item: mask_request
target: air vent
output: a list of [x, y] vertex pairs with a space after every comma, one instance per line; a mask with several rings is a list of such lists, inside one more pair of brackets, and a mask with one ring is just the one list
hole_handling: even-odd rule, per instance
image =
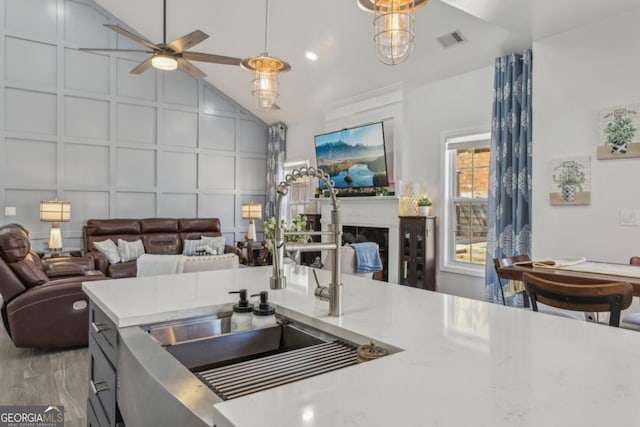
[[444, 35], [437, 38], [437, 40], [441, 45], [445, 49], [465, 42], [468, 40], [457, 30], [450, 33]]

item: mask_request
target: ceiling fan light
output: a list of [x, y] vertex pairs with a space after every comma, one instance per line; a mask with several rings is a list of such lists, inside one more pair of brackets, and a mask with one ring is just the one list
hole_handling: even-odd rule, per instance
[[177, 69], [178, 64], [176, 59], [169, 55], [163, 54], [158, 54], [152, 57], [152, 66], [157, 69], [165, 71], [169, 71]]

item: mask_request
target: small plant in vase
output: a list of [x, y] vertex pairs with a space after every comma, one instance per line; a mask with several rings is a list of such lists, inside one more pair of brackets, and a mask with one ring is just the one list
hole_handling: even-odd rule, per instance
[[608, 123], [604, 131], [607, 136], [606, 144], [611, 146], [611, 153], [625, 154], [627, 151], [628, 144], [632, 142], [634, 136], [637, 129], [633, 125], [631, 118], [624, 118], [621, 116], [617, 116], [614, 121]]
[[419, 211], [419, 215], [422, 216], [428, 216], [429, 214], [430, 207], [432, 204], [431, 200], [427, 197], [420, 197], [422, 198], [418, 199], [417, 204]]

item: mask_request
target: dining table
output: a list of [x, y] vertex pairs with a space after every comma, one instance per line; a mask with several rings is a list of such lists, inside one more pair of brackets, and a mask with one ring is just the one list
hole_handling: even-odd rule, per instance
[[503, 267], [499, 269], [502, 278], [513, 280], [522, 280], [523, 273], [532, 273], [549, 280], [560, 281], [573, 284], [588, 283], [593, 280], [600, 280], [614, 282], [625, 282], [630, 283], [633, 287], [633, 292], [634, 296], [640, 296], [640, 266], [602, 262], [590, 261], [574, 265], [563, 267], [538, 267], [528, 264]]

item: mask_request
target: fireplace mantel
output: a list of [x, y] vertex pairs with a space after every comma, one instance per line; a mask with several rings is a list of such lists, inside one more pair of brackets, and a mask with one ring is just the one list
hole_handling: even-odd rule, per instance
[[[340, 207], [342, 225], [357, 226], [364, 226], [388, 228], [389, 232], [388, 251], [388, 281], [394, 283], [398, 283], [399, 247], [399, 214], [400, 196], [369, 196], [367, 197], [344, 197], [338, 199]], [[322, 230], [327, 230], [330, 223], [332, 206], [330, 198], [318, 198], [321, 217]]]

